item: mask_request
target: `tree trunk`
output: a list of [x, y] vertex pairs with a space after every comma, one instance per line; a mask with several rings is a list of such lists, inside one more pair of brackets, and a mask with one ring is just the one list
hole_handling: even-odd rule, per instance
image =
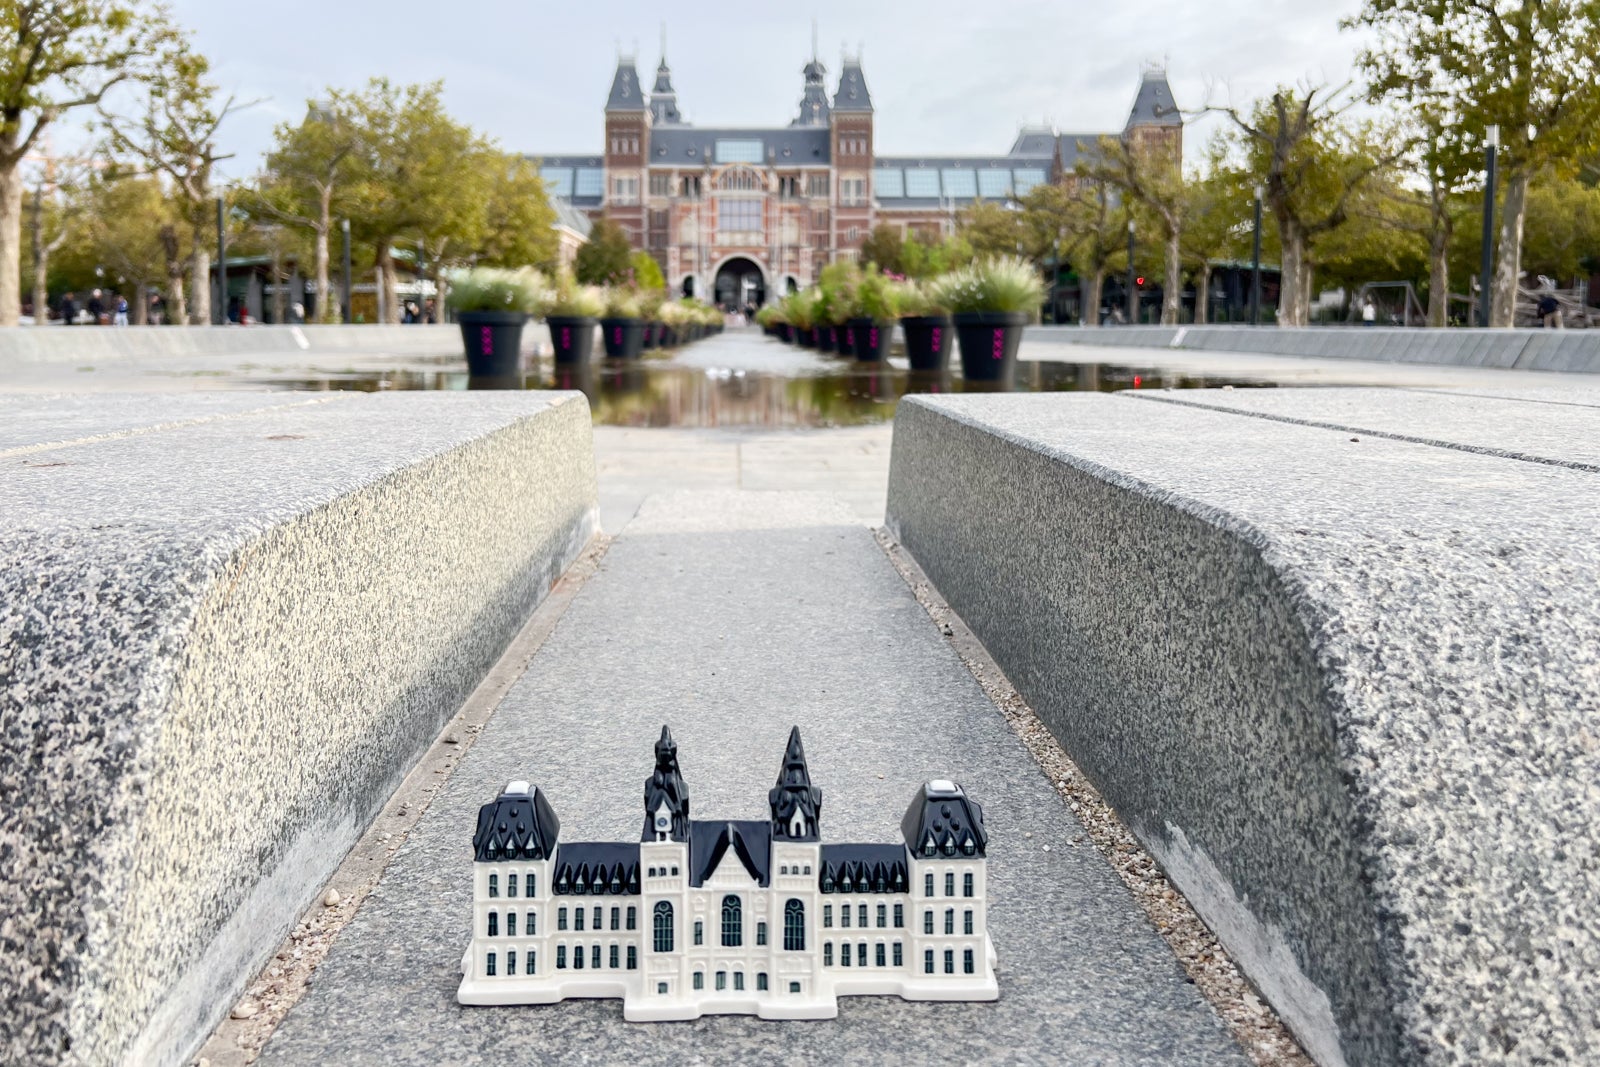
[[384, 241], [378, 244], [376, 252], [376, 265], [379, 275], [378, 295], [379, 301], [377, 321], [381, 323], [398, 323], [400, 319], [398, 305], [397, 280], [390, 251], [390, 242]]
[[[212, 321], [211, 291], [212, 287], [210, 252], [198, 239], [194, 246], [191, 257], [190, 282], [193, 296], [189, 320], [193, 325], [209, 325]], [[225, 293], [222, 306], [226, 307]]]
[[314, 254], [316, 303], [314, 321], [325, 323], [336, 323], [341, 319], [332, 293], [329, 276], [329, 239], [332, 227], [331, 207], [332, 187], [330, 183], [321, 192], [319, 206], [319, 224], [315, 231]]
[[1178, 326], [1181, 316], [1182, 280], [1182, 269], [1179, 228], [1174, 226], [1167, 231], [1165, 245], [1165, 264], [1161, 326]]
[[272, 320], [274, 325], [282, 325], [285, 321], [285, 296], [286, 282], [282, 272], [281, 253], [275, 248], [272, 254], [271, 266], [273, 283], [272, 312]]
[[36, 191], [31, 228], [34, 278], [33, 283], [33, 311], [35, 325], [47, 325], [49, 320], [48, 295], [48, 266], [51, 250], [44, 238], [42, 190]]
[[1104, 286], [1105, 268], [1101, 265], [1089, 275], [1085, 289], [1083, 277], [1080, 273], [1080, 326], [1096, 328], [1099, 326], [1099, 310]]
[[0, 166], [0, 327], [17, 325], [20, 317], [21, 226], [24, 184], [18, 165], [7, 168]]
[[140, 326], [148, 324], [149, 286], [141, 281], [135, 285], [135, 295], [131, 310], [131, 324]]
[[1212, 270], [1208, 261], [1203, 261], [1197, 274], [1194, 324], [1201, 325], [1207, 324], [1209, 320], [1209, 292]]
[[1304, 326], [1309, 316], [1309, 295], [1302, 292], [1306, 279], [1303, 261], [1305, 257], [1304, 238], [1297, 225], [1280, 221], [1281, 260], [1280, 265], [1280, 288], [1276, 321], [1278, 326]]
[[1498, 251], [1492, 286], [1490, 326], [1504, 328], [1514, 326], [1518, 284], [1521, 273], [1520, 259], [1524, 225], [1528, 176], [1524, 170], [1516, 168], [1508, 174], [1502, 212]]
[[1448, 325], [1449, 279], [1448, 255], [1450, 236], [1449, 225], [1436, 225], [1430, 239], [1429, 295], [1427, 313], [1427, 325], [1431, 327], [1443, 327]]

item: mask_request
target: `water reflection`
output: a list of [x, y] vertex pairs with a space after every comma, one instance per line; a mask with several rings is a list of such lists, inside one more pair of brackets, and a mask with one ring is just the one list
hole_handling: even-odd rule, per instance
[[1025, 361], [1018, 364], [1014, 383], [967, 382], [956, 369], [943, 372], [911, 372], [899, 356], [886, 363], [863, 363], [778, 348], [769, 355], [762, 341], [726, 347], [693, 346], [667, 356], [634, 361], [595, 360], [582, 365], [554, 365], [545, 359], [518, 376], [490, 379], [469, 377], [458, 361], [364, 373], [325, 373], [315, 377], [267, 380], [259, 384], [292, 389], [383, 391], [430, 390], [558, 389], [581, 391], [589, 398], [597, 424], [642, 427], [813, 427], [859, 425], [890, 420], [902, 395], [989, 392], [1115, 391], [1125, 389], [1184, 389], [1226, 386], [1271, 387], [1273, 381], [1171, 374], [1159, 368], [1123, 365]]

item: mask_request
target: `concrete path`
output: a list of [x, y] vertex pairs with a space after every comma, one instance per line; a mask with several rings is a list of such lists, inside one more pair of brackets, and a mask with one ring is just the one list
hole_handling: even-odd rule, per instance
[[[1248, 1062], [985, 695], [854, 513], [815, 495], [746, 492], [655, 496], [632, 520], [430, 806], [318, 971], [313, 988], [266, 1045], [262, 1064], [646, 1063], [1031, 1062], [1090, 1064], [1242, 1064]], [[912, 1004], [889, 998], [845, 998], [837, 1022], [784, 1024], [730, 1016], [672, 1025], [628, 1025], [615, 1001], [576, 1002], [541, 1008], [461, 1008], [453, 1000], [469, 923], [471, 840], [477, 809], [509, 778], [529, 778], [547, 791], [571, 840], [627, 840], [638, 833], [641, 787], [652, 767], [652, 744], [663, 723], [671, 724], [697, 816], [761, 817], [791, 723], [801, 724], [814, 781], [824, 789], [823, 840], [893, 841], [907, 800], [927, 777], [954, 777], [984, 804], [990, 833], [991, 930], [1000, 961], [1001, 1000], [994, 1004]]]

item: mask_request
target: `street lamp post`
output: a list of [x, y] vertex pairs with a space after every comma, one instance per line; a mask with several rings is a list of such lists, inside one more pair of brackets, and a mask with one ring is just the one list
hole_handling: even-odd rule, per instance
[[350, 223], [348, 219], [341, 220], [343, 277], [342, 278], [342, 321], [346, 324], [352, 323], [353, 319], [351, 305], [352, 277], [351, 240]]
[[1492, 304], [1492, 291], [1493, 247], [1497, 150], [1499, 146], [1499, 125], [1489, 125], [1486, 131], [1485, 143], [1486, 163], [1486, 176], [1484, 196], [1479, 319], [1481, 326], [1489, 327]]
[[227, 258], [226, 213], [225, 198], [219, 195], [216, 199], [216, 216], [218, 257], [217, 278], [217, 289], [218, 293], [213, 316], [214, 323], [220, 325], [228, 323], [226, 305], [228, 297], [227, 284], [228, 263]]
[[1127, 224], [1128, 239], [1126, 288], [1127, 316], [1129, 325], [1137, 324], [1138, 306], [1138, 295], [1135, 280], [1135, 222], [1130, 218]]
[[1253, 248], [1252, 257], [1252, 278], [1250, 300], [1250, 317], [1252, 325], [1260, 326], [1261, 294], [1261, 240], [1263, 188], [1258, 184], [1254, 188]]

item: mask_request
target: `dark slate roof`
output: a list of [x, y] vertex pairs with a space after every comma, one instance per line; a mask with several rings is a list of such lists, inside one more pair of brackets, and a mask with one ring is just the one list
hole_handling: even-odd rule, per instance
[[636, 895], [640, 893], [639, 870], [639, 847], [638, 843], [585, 842], [564, 844], [559, 847], [552, 873], [554, 892], [559, 895]]
[[1057, 159], [1063, 171], [1072, 171], [1079, 162], [1091, 162], [1097, 156], [1100, 139], [1104, 137], [1116, 137], [1116, 134], [1090, 133], [1059, 134]]
[[830, 157], [829, 128], [793, 127], [778, 129], [713, 129], [683, 126], [650, 131], [649, 166], [680, 165], [700, 166], [714, 161], [715, 143], [718, 139], [761, 140], [764, 146], [764, 162], [775, 166], [828, 164]]
[[604, 163], [603, 155], [552, 155], [530, 154], [525, 157], [543, 166], [560, 167], [603, 167]]
[[846, 61], [843, 66], [839, 86], [833, 100], [833, 110], [837, 112], [873, 112], [872, 101], [864, 79], [864, 73], [858, 61]]
[[1144, 72], [1139, 90], [1127, 123], [1128, 128], [1139, 126], [1181, 126], [1183, 121], [1174, 99], [1164, 71], [1152, 70]]
[[497, 798], [481, 807], [473, 840], [475, 860], [479, 862], [500, 862], [516, 860], [541, 860], [549, 857], [556, 844], [560, 826], [559, 820], [541, 790], [535, 787], [530, 790], [526, 782], [511, 782]]
[[829, 125], [830, 115], [824, 80], [827, 68], [814, 57], [803, 69], [805, 86], [798, 116], [791, 125], [802, 127], [820, 126], [825, 128]]
[[605, 110], [609, 112], [618, 112], [645, 111], [646, 107], [643, 89], [633, 61], [625, 59], [619, 61], [618, 65], [606, 104]]
[[901, 893], [908, 891], [908, 864], [905, 848], [897, 844], [834, 844], [822, 846], [819, 884], [823, 893]]
[[765, 887], [770, 884], [771, 826], [766, 820], [724, 821], [720, 822], [692, 820], [690, 824], [689, 858], [691, 886], [701, 887], [730, 849], [760, 886]]
[[576, 209], [570, 201], [560, 197], [549, 197], [550, 203], [555, 212], [558, 225], [568, 229], [586, 239], [592, 231], [593, 223], [588, 217]]
[[663, 55], [656, 71], [655, 81], [651, 91], [649, 104], [653, 125], [684, 125], [682, 117], [677, 105], [676, 94], [671, 82], [670, 71]]
[[1048, 152], [1041, 157], [997, 156], [936, 157], [932, 156], [902, 157], [875, 157], [873, 166], [885, 168], [899, 167], [908, 169], [927, 168], [989, 168], [1009, 170], [1019, 166], [1037, 165], [1048, 168], [1051, 161]]
[[902, 830], [907, 846], [913, 854], [927, 855], [930, 842], [935, 852], [946, 856], [964, 852], [969, 841], [976, 855], [986, 855], [987, 835], [983, 822], [981, 805], [966, 796], [960, 786], [948, 781], [931, 781], [922, 786], [903, 817]]
[[1052, 156], [1056, 149], [1057, 132], [1051, 127], [1045, 126], [1022, 127], [1008, 154], [1012, 156]]

